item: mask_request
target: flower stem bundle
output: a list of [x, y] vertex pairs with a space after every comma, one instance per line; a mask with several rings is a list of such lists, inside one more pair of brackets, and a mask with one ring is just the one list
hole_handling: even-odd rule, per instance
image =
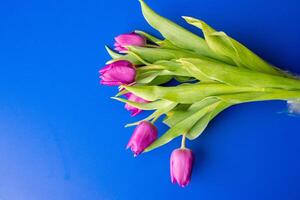
[[[300, 80], [280, 69], [266, 62], [240, 43], [221, 31], [217, 31], [203, 21], [190, 17], [182, 17], [187, 23], [200, 29], [203, 33], [203, 38], [187, 30], [154, 12], [150, 7], [140, 0], [142, 11], [146, 20], [150, 25], [161, 33], [163, 40], [142, 31], [136, 31], [116, 37], [115, 50], [105, 47], [112, 58], [100, 72], [101, 83], [105, 85], [119, 85], [119, 93], [113, 98], [125, 103], [125, 107], [135, 116], [143, 110], [153, 110], [152, 114], [143, 120], [128, 124], [125, 126], [138, 126], [128, 145], [136, 155], [150, 151], [171, 141], [181, 135], [183, 139], [181, 148], [174, 151], [171, 158], [171, 173], [172, 181], [184, 186], [190, 181], [193, 159], [192, 152], [185, 147], [185, 138], [192, 140], [200, 136], [212, 119], [225, 109], [233, 105], [250, 102], [272, 100], [283, 100], [296, 103], [300, 98]], [[165, 116], [163, 122], [170, 127], [168, 131], [158, 136], [154, 123], [160, 116]], [[172, 80], [176, 80], [178, 84], [171, 86], [165, 84]]]

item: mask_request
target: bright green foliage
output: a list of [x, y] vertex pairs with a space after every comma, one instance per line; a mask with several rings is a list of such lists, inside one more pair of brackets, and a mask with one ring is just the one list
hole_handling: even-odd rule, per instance
[[[109, 54], [112, 58], [111, 62], [115, 60], [125, 59], [133, 63], [136, 67], [137, 74], [135, 85], [127, 86], [122, 86], [124, 90], [118, 93], [117, 96], [130, 92], [151, 102], [144, 104], [133, 102], [117, 97], [112, 98], [144, 110], [155, 110], [150, 116], [140, 121], [125, 125], [130, 126], [136, 125], [144, 120], [154, 121], [163, 115], [167, 115], [163, 121], [170, 129], [149, 146], [145, 151], [150, 151], [167, 143], [179, 136], [184, 134], [190, 140], [197, 138], [205, 129], [211, 120], [226, 108], [237, 104], [256, 101], [275, 100], [291, 100], [300, 98], [300, 81], [292, 76], [269, 64], [240, 43], [221, 31], [217, 31], [203, 21], [190, 17], [183, 17], [186, 22], [201, 29], [205, 38], [196, 35], [154, 12], [144, 1], [140, 0], [142, 11], [147, 22], [165, 38], [160, 39], [141, 31], [134, 31], [143, 36], [152, 43], [143, 47], [129, 46], [126, 54], [119, 54], [106, 47]], [[181, 83], [176, 86], [162, 86], [173, 79]]]

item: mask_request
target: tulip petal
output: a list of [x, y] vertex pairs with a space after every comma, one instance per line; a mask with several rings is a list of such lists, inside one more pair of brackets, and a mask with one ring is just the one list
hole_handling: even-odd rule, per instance
[[126, 51], [127, 49], [126, 45], [127, 46], [145, 46], [146, 44], [146, 39], [142, 36], [138, 34], [133, 32], [133, 33], [124, 34], [118, 35], [120, 36], [115, 37], [115, 41], [116, 41], [114, 45], [115, 46], [115, 50], [120, 51]]
[[190, 182], [193, 164], [194, 157], [192, 151], [188, 149], [184, 148], [179, 148], [181, 149], [175, 149], [172, 153], [170, 159], [170, 165], [171, 179], [172, 183], [178, 183], [181, 187], [185, 187]]
[[131, 63], [125, 60], [119, 60], [105, 66], [103, 69], [99, 70], [101, 81], [100, 83], [106, 85], [115, 85], [130, 84], [134, 82], [135, 80], [136, 73], [135, 69]]
[[134, 156], [137, 156], [144, 151], [144, 149], [150, 145], [157, 137], [157, 128], [151, 123], [147, 121], [143, 121], [135, 128], [134, 132], [129, 141], [127, 145], [127, 148], [130, 148], [131, 150], [134, 154]]

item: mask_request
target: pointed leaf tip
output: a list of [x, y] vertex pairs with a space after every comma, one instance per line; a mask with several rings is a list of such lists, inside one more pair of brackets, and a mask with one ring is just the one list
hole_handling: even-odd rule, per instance
[[138, 0], [142, 7], [145, 6], [147, 6], [148, 7], [146, 3], [145, 4], [144, 0]]
[[117, 97], [110, 97], [110, 98], [115, 100], [119, 100], [119, 98]]
[[105, 48], [108, 53], [112, 58], [113, 59], [117, 59], [121, 57], [123, 55], [116, 52], [106, 45], [105, 44]]
[[187, 20], [191, 21], [195, 19], [195, 18], [188, 16], [182, 16], [183, 19], [187, 21]]

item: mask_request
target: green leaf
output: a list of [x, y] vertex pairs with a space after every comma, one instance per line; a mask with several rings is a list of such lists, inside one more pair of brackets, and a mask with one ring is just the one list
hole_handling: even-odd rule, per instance
[[193, 115], [196, 112], [203, 108], [219, 101], [218, 99], [213, 97], [214, 98], [206, 98], [199, 102], [197, 102], [191, 105], [187, 104], [180, 104], [173, 110], [168, 113], [167, 117], [163, 122], [170, 127], [172, 127], [189, 116]]
[[140, 109], [143, 110], [154, 110], [159, 109], [159, 108], [167, 105], [170, 104], [170, 101], [166, 100], [160, 100], [147, 103], [139, 103], [132, 101], [127, 100], [122, 98], [114, 97], [110, 97], [113, 99], [117, 100], [121, 102], [126, 103], [130, 105]]
[[218, 32], [204, 22], [200, 20], [190, 17], [183, 17], [188, 23], [197, 27], [202, 30], [206, 41], [209, 47], [217, 54], [231, 59], [238, 65], [252, 70], [266, 73], [275, 75], [279, 75], [286, 76], [286, 74], [274, 67], [269, 64], [262, 59], [237, 41], [228, 36], [223, 32]]
[[[177, 104], [177, 106], [173, 109], [167, 113], [165, 119], [164, 118], [163, 123], [170, 127], [173, 126], [180, 121], [186, 117], [184, 116], [183, 116], [188, 108], [192, 105], [190, 104]], [[187, 114], [186, 116], [188, 116]]]
[[119, 92], [114, 96], [117, 97], [118, 97], [127, 93], [129, 92], [124, 89], [123, 90], [119, 90]]
[[151, 71], [155, 71], [161, 73], [158, 75], [166, 75], [181, 76], [190, 77], [191, 75], [183, 68], [181, 63], [169, 61], [163, 61], [161, 62], [157, 62], [154, 64], [137, 68], [137, 72], [138, 74], [142, 74], [147, 73]]
[[123, 55], [116, 52], [111, 49], [107, 46], [105, 46], [105, 48], [110, 56], [113, 58], [111, 59], [116, 59], [122, 57]]
[[132, 53], [141, 58], [138, 60], [144, 60], [144, 62], [154, 63], [158, 61], [165, 60], [169, 60], [183, 58], [197, 58], [200, 56], [196, 54], [195, 53], [177, 49], [173, 49], [155, 48], [140, 47], [134, 46], [128, 46], [128, 53]]
[[160, 71], [153, 71], [155, 70], [149, 71], [142, 71], [138, 69], [140, 68], [137, 68], [137, 72], [136, 81], [137, 84], [147, 84], [151, 82], [157, 77], [160, 75]]
[[168, 82], [172, 79], [172, 76], [168, 75], [160, 75], [158, 76], [149, 83], [146, 85], [159, 85], [164, 84]]
[[[136, 80], [136, 84], [149, 85], [158, 85], [163, 84], [171, 80], [173, 76], [172, 72], [171, 72], [164, 70], [154, 70], [155, 66], [152, 65], [148, 65], [148, 66], [144, 67], [138, 67], [137, 70]], [[149, 68], [149, 70], [147, 67], [149, 66]], [[145, 69], [146, 67], [147, 69]]]
[[212, 80], [221, 82], [232, 85], [249, 87], [264, 88], [262, 87], [273, 88], [279, 88], [291, 90], [300, 89], [300, 81], [294, 79], [262, 73], [250, 70], [229, 65], [210, 59], [203, 59], [205, 58], [199, 59], [186, 59], [184, 58], [179, 60], [182, 63], [186, 70], [195, 75], [195, 77], [201, 79], [203, 76]]
[[169, 20], [161, 16], [156, 13], [142, 0], [140, 0], [140, 2], [143, 14], [145, 18], [150, 25], [161, 33], [167, 40], [171, 42], [175, 45], [181, 48], [196, 52], [202, 55], [205, 55], [210, 57], [214, 57], [216, 56], [208, 47], [205, 41], [200, 37], [188, 31], [180, 26]]
[[154, 43], [157, 43], [161, 41], [161, 40], [143, 31], [137, 30], [134, 31], [134, 32], [145, 37], [146, 38], [150, 41]]
[[147, 148], [146, 147], [145, 152], [147, 152], [159, 147], [167, 143], [173, 139], [183, 134], [188, 133], [191, 128], [199, 119], [200, 118], [202, 118], [211, 108], [211, 106], [207, 106], [199, 110], [193, 114], [184, 119], [172, 127], [164, 134], [155, 141]]
[[159, 48], [172, 49], [179, 49], [184, 50], [176, 46], [171, 42], [169, 40], [165, 39], [166, 40], [163, 40], [159, 42], [156, 43], [161, 47]]
[[215, 82], [216, 79], [214, 79], [210, 77], [205, 74], [200, 70], [199, 71], [198, 66], [196, 67], [191, 61], [190, 63], [190, 59], [179, 59], [178, 62], [180, 62], [182, 64], [182, 68], [188, 72], [191, 76], [201, 81], [206, 82]]
[[192, 77], [182, 76], [175, 76], [174, 79], [179, 82], [182, 83], [191, 82], [197, 80], [193, 78]]
[[124, 86], [127, 90], [131, 92], [140, 97], [150, 101], [154, 101], [160, 99], [164, 99], [180, 103], [184, 103], [188, 104], [200, 101], [206, 97], [222, 95], [223, 94], [241, 93], [244, 92], [253, 92], [264, 91], [264, 88], [243, 87], [226, 85], [217, 83], [203, 83], [199, 84], [182, 84], [178, 86], [169, 87], [155, 86]]
[[201, 135], [201, 134], [206, 128], [209, 123], [214, 117], [227, 108], [233, 104], [221, 101], [216, 104], [214, 104], [210, 106], [210, 110], [201, 118], [197, 121], [197, 122], [189, 131], [186, 135], [188, 139], [192, 140], [195, 139]]
[[150, 120], [159, 118], [160, 116], [168, 112], [174, 108], [174, 107], [178, 104], [170, 101], [165, 101], [161, 103], [159, 108], [157, 108], [157, 110], [151, 114], [151, 115], [144, 119], [133, 123], [128, 124], [124, 127], [134, 126], [139, 124], [140, 122], [145, 121], [150, 121]]
[[300, 98], [300, 90], [291, 91], [287, 90], [275, 89], [270, 89], [264, 92], [254, 92], [235, 94], [226, 94], [216, 97], [224, 101], [232, 104], [236, 104], [250, 102], [258, 101], [275, 100], [288, 100], [298, 98]]
[[130, 62], [135, 65], [139, 65], [144, 64], [134, 56], [129, 54], [125, 54], [125, 55], [120, 56], [122, 57], [115, 58], [105, 63], [108, 64], [109, 64], [116, 61], [121, 60], [126, 60]]

